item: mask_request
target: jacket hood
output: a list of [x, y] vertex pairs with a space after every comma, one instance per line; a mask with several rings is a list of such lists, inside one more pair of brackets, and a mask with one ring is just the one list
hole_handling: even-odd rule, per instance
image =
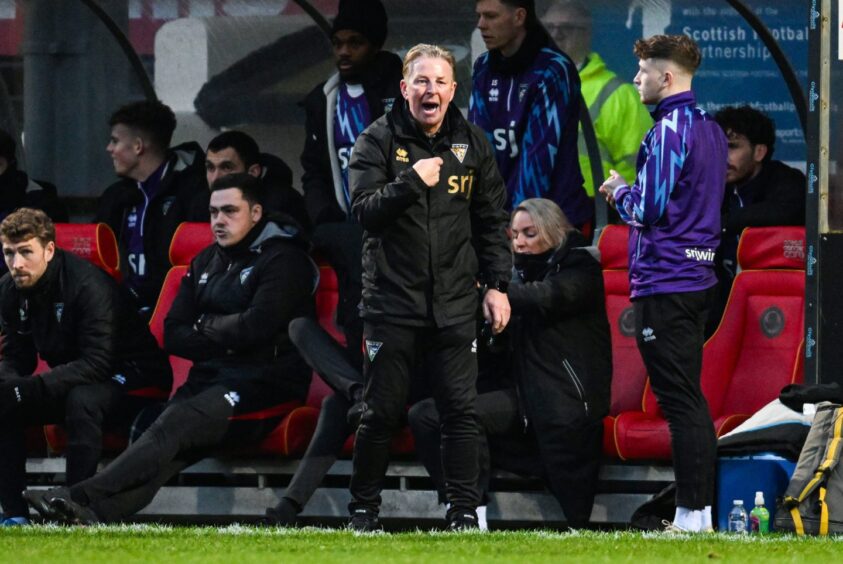
[[200, 145], [194, 141], [190, 141], [170, 148], [169, 152], [170, 156], [169, 161], [171, 170], [178, 172], [185, 170], [192, 167], [198, 167], [204, 165], [205, 154]]

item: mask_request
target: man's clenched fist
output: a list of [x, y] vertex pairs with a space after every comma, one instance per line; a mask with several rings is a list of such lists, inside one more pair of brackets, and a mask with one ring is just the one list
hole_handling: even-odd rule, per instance
[[428, 187], [434, 187], [439, 183], [440, 177], [440, 171], [443, 163], [443, 159], [439, 157], [432, 157], [434, 158], [422, 159], [416, 162], [413, 166], [414, 169]]

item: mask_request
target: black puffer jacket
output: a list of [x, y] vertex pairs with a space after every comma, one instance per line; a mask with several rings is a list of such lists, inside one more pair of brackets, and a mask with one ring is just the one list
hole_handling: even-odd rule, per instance
[[188, 379], [201, 378], [209, 384], [225, 383], [227, 379], [254, 378], [266, 383], [268, 391], [276, 390], [284, 397], [305, 397], [312, 373], [287, 335], [287, 326], [293, 318], [315, 316], [314, 294], [318, 280], [318, 270], [304, 249], [304, 245], [293, 227], [264, 219], [252, 229], [243, 241], [232, 247], [225, 248], [212, 244], [193, 259], [165, 321], [165, 347], [168, 352], [195, 361]]
[[55, 222], [68, 222], [68, 213], [66, 207], [58, 198], [57, 189], [53, 184], [43, 181], [30, 179], [26, 173], [15, 168], [9, 168], [0, 177], [0, 220], [20, 207], [28, 207], [42, 210]]
[[545, 267], [538, 269], [534, 275], [523, 277], [517, 270], [509, 289], [512, 318], [508, 328], [514, 352], [513, 363], [521, 400], [528, 416], [573, 421], [583, 416], [597, 421], [609, 413], [612, 363], [610, 330], [605, 309], [602, 272], [599, 262], [592, 254], [597, 249], [584, 247], [586, 241], [578, 231], [570, 232], [567, 243], [551, 255]]
[[[467, 122], [456, 107], [451, 105], [440, 130], [432, 141], [420, 131], [403, 102], [364, 131], [356, 142], [350, 165], [350, 182], [353, 210], [364, 230], [362, 316], [404, 325], [445, 327], [474, 319], [477, 305], [476, 280], [492, 284], [510, 279], [511, 262], [506, 236], [507, 213], [503, 211], [506, 194], [489, 142], [482, 130]], [[429, 189], [411, 166], [417, 161], [438, 156], [443, 159], [439, 185]]]
[[[172, 237], [179, 224], [186, 221], [197, 222], [209, 222], [208, 206], [210, 195], [207, 184], [204, 166], [205, 154], [195, 141], [172, 148], [169, 152], [167, 169], [155, 198], [149, 204], [143, 227], [147, 278], [146, 283], [138, 292], [138, 301], [141, 306], [151, 307], [155, 305], [165, 276], [170, 267], [169, 250]], [[134, 180], [122, 179], [107, 188], [99, 199], [97, 212], [94, 221], [107, 223], [116, 234], [121, 255], [121, 269], [131, 268], [126, 255], [126, 234], [124, 230], [127, 215], [131, 209], [142, 201], [143, 195]]]
[[[339, 77], [336, 73], [330, 80], [315, 87], [301, 103], [306, 112], [306, 138], [301, 160], [304, 171], [302, 178], [303, 191], [308, 212], [314, 224], [345, 221], [350, 214], [343, 209], [345, 205], [341, 182], [338, 160], [336, 154], [330, 154], [333, 143], [336, 99]], [[401, 99], [400, 84], [402, 77], [402, 61], [396, 54], [380, 50], [361, 80], [371, 117], [374, 121]], [[327, 108], [329, 97], [333, 103], [330, 113]]]
[[[75, 386], [103, 381], [121, 373], [126, 379], [124, 386], [129, 390], [152, 386], [169, 391], [173, 382], [168, 358], [159, 348], [146, 323], [141, 320], [128, 293], [104, 272], [81, 258], [57, 249], [44, 274], [34, 287], [23, 291], [16, 288], [9, 273], [0, 280], [0, 311], [4, 336], [0, 377], [31, 375], [36, 366], [39, 354], [52, 369], [41, 376], [49, 394], [56, 397], [62, 396]], [[126, 363], [134, 363], [132, 370], [126, 370]]]

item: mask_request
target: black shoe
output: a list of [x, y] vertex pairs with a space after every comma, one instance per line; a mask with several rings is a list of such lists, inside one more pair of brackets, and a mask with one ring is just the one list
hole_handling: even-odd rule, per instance
[[362, 416], [368, 408], [366, 403], [361, 400], [353, 404], [347, 413], [347, 421], [353, 431], [356, 431], [360, 424]]
[[449, 531], [458, 531], [479, 530], [479, 525], [477, 516], [474, 511], [461, 511], [463, 510], [450, 513], [447, 517]]
[[47, 502], [56, 514], [58, 519], [66, 524], [79, 525], [92, 525], [100, 523], [100, 519], [90, 507], [84, 506], [76, 502], [71, 499], [69, 490], [65, 488], [58, 488], [49, 492], [48, 491]]
[[290, 527], [297, 525], [298, 514], [301, 510], [293, 501], [287, 498], [282, 498], [280, 502], [274, 507], [266, 509], [265, 516], [261, 519], [260, 524], [265, 526]]
[[353, 511], [348, 523], [348, 529], [355, 532], [373, 532], [381, 530], [381, 526], [377, 514], [372, 510], [360, 508]]
[[69, 498], [69, 491], [65, 488], [61, 487], [50, 490], [28, 490], [23, 493], [23, 497], [30, 507], [38, 513], [45, 519], [49, 521], [54, 521], [61, 520], [62, 516], [56, 512], [49, 501], [58, 493]]

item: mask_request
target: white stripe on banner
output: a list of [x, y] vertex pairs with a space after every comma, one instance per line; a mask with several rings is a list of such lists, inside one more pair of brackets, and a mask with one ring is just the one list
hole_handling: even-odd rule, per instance
[[15, 0], [0, 0], [0, 19], [15, 19], [16, 15]]

